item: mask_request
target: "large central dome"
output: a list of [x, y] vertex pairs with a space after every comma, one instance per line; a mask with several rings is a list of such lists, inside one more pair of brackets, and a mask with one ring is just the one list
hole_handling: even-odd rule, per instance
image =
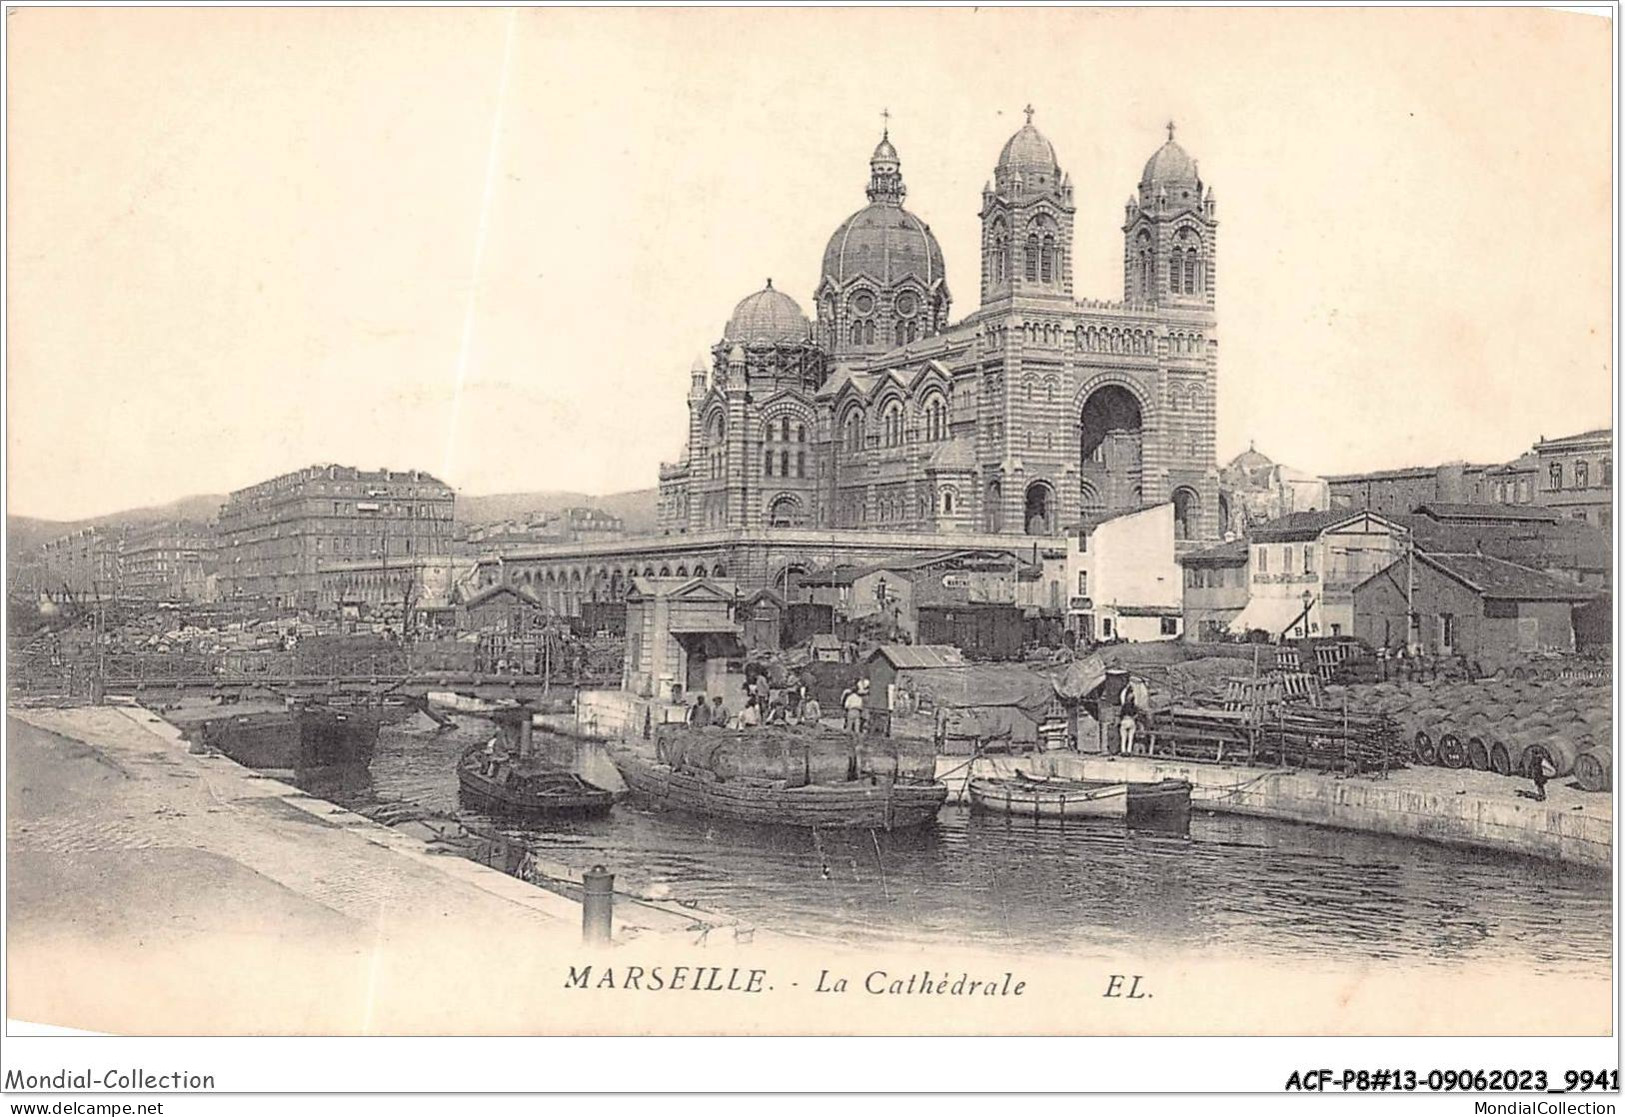
[[866, 275], [882, 286], [889, 286], [905, 278], [915, 278], [928, 288], [943, 277], [944, 267], [942, 250], [928, 226], [899, 205], [878, 201], [855, 213], [839, 226], [828, 243], [823, 260], [822, 275], [840, 285], [859, 275]]
[[942, 249], [926, 224], [902, 206], [906, 191], [896, 148], [885, 133], [870, 158], [869, 204], [841, 223], [826, 245], [821, 268], [821, 281], [815, 294], [819, 342], [835, 360], [873, 356], [937, 333], [946, 325], [949, 303]]
[[821, 275], [839, 286], [855, 276], [864, 275], [883, 287], [907, 278], [914, 278], [927, 288], [944, 276], [942, 250], [928, 227], [901, 205], [907, 191], [901, 177], [899, 155], [886, 134], [871, 155], [871, 181], [867, 192], [871, 204], [849, 217], [836, 231], [826, 247]]

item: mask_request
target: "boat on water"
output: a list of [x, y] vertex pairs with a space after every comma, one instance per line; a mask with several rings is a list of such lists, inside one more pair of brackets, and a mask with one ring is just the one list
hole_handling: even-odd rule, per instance
[[674, 764], [626, 746], [612, 747], [609, 755], [631, 791], [653, 804], [694, 814], [745, 822], [801, 827], [838, 829], [863, 828], [894, 830], [922, 825], [932, 820], [947, 798], [947, 787], [939, 781], [904, 775], [857, 771], [854, 778], [808, 780], [806, 755], [788, 760], [792, 771], [777, 778], [712, 768], [678, 758]]
[[1176, 779], [1148, 782], [1067, 779], [1056, 777], [1037, 777], [1018, 772], [1014, 777], [973, 777], [969, 782], [968, 793], [972, 809], [1034, 818], [1112, 818], [1130, 820], [1178, 818], [1190, 814], [1190, 782]]
[[288, 704], [280, 701], [188, 704], [164, 710], [162, 715], [178, 727], [188, 739], [220, 751], [238, 763], [262, 771], [290, 771], [342, 767], [364, 767], [370, 762], [377, 742], [380, 717], [376, 711], [362, 707], [341, 708], [319, 703]]
[[487, 745], [476, 743], [464, 750], [456, 764], [460, 789], [473, 800], [507, 813], [585, 816], [606, 813], [614, 803], [614, 793], [589, 782], [573, 772], [546, 763], [536, 757], [523, 755], [511, 760], [503, 753], [492, 753]]

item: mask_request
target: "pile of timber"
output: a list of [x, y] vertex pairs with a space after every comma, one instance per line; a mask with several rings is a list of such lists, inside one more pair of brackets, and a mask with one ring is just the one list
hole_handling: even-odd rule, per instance
[[1182, 759], [1277, 764], [1295, 767], [1352, 772], [1388, 771], [1410, 762], [1409, 748], [1393, 719], [1383, 716], [1283, 703], [1260, 715], [1254, 711], [1199, 707], [1174, 707], [1158, 713], [1150, 733], [1154, 753]]
[[1411, 758], [1398, 725], [1386, 715], [1282, 705], [1274, 717], [1261, 721], [1259, 747], [1265, 756], [1292, 766], [1351, 772], [1386, 771], [1402, 766]]
[[1254, 757], [1257, 741], [1256, 721], [1246, 711], [1196, 706], [1176, 706], [1157, 712], [1149, 734], [1153, 753], [1183, 759], [1210, 761], [1236, 761]]

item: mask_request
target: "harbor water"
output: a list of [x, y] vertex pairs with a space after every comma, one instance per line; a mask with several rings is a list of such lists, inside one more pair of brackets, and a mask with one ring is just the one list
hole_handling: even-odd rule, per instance
[[[367, 774], [327, 793], [356, 806], [370, 800], [408, 801], [522, 838], [543, 857], [581, 870], [600, 862], [616, 872], [618, 890], [696, 903], [784, 933], [864, 943], [961, 944], [1015, 952], [1184, 954], [1445, 966], [1496, 960], [1543, 972], [1607, 972], [1612, 952], [1609, 879], [1605, 873], [1536, 859], [1240, 816], [1196, 813], [1187, 836], [1131, 832], [1118, 823], [1012, 819], [947, 805], [934, 824], [908, 832], [834, 832], [729, 824], [622, 801], [606, 818], [528, 823], [487, 817], [461, 803], [453, 765], [461, 749], [493, 732], [485, 721], [460, 717], [458, 728], [437, 734], [421, 719], [383, 729]], [[563, 757], [599, 747], [538, 732], [537, 738]]]

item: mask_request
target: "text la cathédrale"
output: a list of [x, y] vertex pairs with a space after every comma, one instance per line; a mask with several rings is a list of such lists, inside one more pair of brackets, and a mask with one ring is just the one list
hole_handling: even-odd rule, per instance
[[[907, 995], [911, 994], [1002, 997], [1024, 995], [1027, 982], [1014, 979], [1013, 973], [1005, 972], [1002, 977], [989, 980], [972, 978], [967, 972], [935, 974], [928, 970], [910, 974], [906, 978], [894, 977], [885, 970], [874, 970], [864, 977], [862, 987], [866, 993], [874, 995]], [[814, 993], [845, 993], [848, 988], [848, 978], [833, 976], [827, 969], [821, 971]]]

